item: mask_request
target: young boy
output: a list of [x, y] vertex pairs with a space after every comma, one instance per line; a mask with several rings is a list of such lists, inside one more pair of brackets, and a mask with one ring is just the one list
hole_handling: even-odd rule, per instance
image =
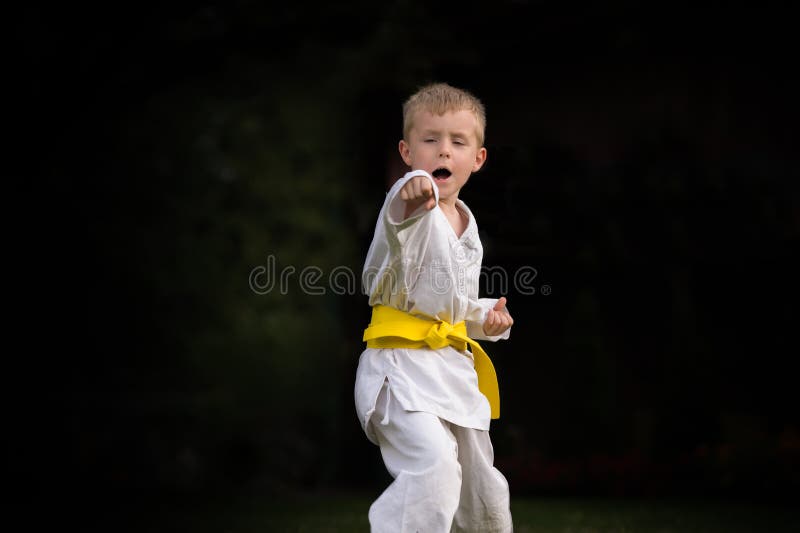
[[384, 463], [394, 480], [368, 510], [372, 532], [507, 532], [512, 530], [508, 485], [503, 475], [493, 467], [493, 450], [488, 432], [491, 418], [499, 417], [499, 393], [492, 363], [475, 340], [507, 339], [513, 321], [505, 307], [506, 299], [477, 298], [482, 249], [474, 216], [457, 195], [472, 173], [482, 168], [487, 156], [484, 140], [485, 114], [482, 103], [470, 93], [444, 84], [431, 84], [411, 96], [404, 105], [404, 132], [398, 150], [411, 171], [393, 185], [383, 205], [364, 267], [364, 289], [373, 308], [372, 319], [363, 336], [368, 345], [360, 357], [355, 386], [356, 409], [367, 438], [380, 447]]

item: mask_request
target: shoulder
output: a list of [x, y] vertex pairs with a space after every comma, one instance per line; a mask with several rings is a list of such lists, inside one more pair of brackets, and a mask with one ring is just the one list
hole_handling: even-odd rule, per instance
[[467, 218], [467, 227], [465, 231], [469, 232], [474, 230], [477, 234], [477, 221], [475, 216], [471, 209], [467, 205], [462, 199], [457, 199], [457, 205], [461, 211]]

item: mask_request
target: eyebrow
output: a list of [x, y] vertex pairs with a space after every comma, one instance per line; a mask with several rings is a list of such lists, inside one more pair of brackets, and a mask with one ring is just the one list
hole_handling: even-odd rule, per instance
[[[420, 133], [424, 136], [436, 135], [437, 136], [442, 134], [442, 130], [426, 130]], [[460, 131], [451, 132], [453, 137], [468, 138], [470, 135], [466, 132]]]

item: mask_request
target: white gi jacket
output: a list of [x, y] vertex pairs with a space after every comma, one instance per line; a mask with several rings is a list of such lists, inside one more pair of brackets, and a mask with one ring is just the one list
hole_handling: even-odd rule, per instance
[[[456, 323], [466, 320], [468, 336], [473, 339], [493, 341], [510, 337], [510, 329], [498, 336], [486, 336], [481, 328], [487, 313], [496, 304], [497, 298], [478, 298], [479, 279], [483, 252], [475, 218], [464, 202], [457, 200], [457, 204], [469, 217], [468, 226], [459, 239], [438, 204], [438, 186], [426, 171], [416, 170], [408, 173], [394, 184], [388, 193], [378, 218], [374, 236], [365, 261], [362, 279], [364, 292], [369, 296], [369, 306], [385, 305], [422, 317]], [[388, 379], [390, 395], [406, 410], [427, 412], [462, 427], [489, 430], [490, 408], [487, 398], [479, 391], [472, 355], [448, 346], [440, 349], [388, 349], [366, 348], [361, 354], [356, 375], [355, 392], [356, 411], [367, 437], [377, 444], [369, 423], [383, 382]], [[400, 198], [399, 190], [416, 175], [424, 175], [431, 181], [437, 203], [430, 212], [423, 205], [404, 221], [405, 201]]]

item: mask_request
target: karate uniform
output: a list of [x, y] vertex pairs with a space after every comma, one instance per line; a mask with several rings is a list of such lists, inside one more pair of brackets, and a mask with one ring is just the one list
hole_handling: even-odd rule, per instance
[[[369, 516], [372, 532], [507, 532], [512, 530], [507, 481], [493, 465], [493, 451], [489, 436], [490, 408], [487, 398], [480, 391], [471, 353], [447, 346], [438, 349], [366, 348], [360, 357], [355, 386], [355, 401], [358, 417], [368, 439], [379, 446], [386, 466], [395, 480], [370, 507]], [[438, 205], [438, 187], [428, 172], [415, 170], [398, 180], [387, 194], [364, 265], [363, 282], [370, 306], [385, 305], [418, 317], [451, 323], [466, 322], [468, 336], [475, 340], [508, 339], [509, 330], [498, 336], [486, 336], [481, 329], [487, 313], [498, 300], [478, 297], [478, 286], [483, 252], [474, 216], [461, 199], [456, 204], [470, 218], [466, 230], [459, 238]], [[400, 189], [415, 175], [424, 175], [431, 181], [437, 204], [430, 212], [422, 206], [404, 220], [405, 202], [399, 195]]]

